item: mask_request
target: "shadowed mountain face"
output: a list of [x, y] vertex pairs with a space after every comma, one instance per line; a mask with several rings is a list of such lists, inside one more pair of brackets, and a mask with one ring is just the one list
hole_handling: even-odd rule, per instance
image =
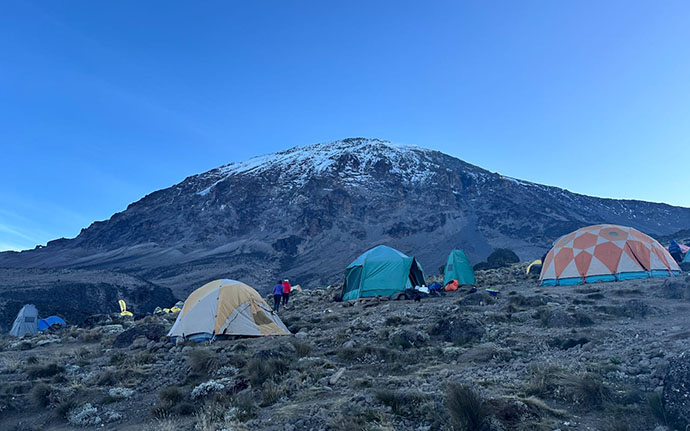
[[496, 247], [512, 248], [523, 260], [540, 257], [556, 238], [584, 225], [603, 222], [629, 225], [651, 235], [669, 234], [690, 226], [690, 209], [646, 202], [595, 198], [501, 176], [439, 152], [416, 147], [399, 146], [380, 140], [359, 138], [297, 148], [228, 165], [188, 178], [172, 187], [152, 193], [105, 221], [95, 222], [73, 239], [60, 239], [32, 251], [0, 253], [0, 267], [100, 269], [127, 273], [161, 286], [170, 287], [179, 297], [215, 278], [238, 278], [265, 292], [282, 276], [309, 287], [341, 281], [344, 268], [363, 251], [381, 243], [416, 256], [429, 273], [436, 273], [452, 248], [463, 248], [473, 263], [483, 260]]

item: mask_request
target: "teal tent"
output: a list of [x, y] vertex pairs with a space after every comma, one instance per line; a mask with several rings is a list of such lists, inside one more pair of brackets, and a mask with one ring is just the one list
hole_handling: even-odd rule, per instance
[[418, 285], [425, 285], [425, 278], [422, 267], [415, 259], [387, 246], [378, 246], [369, 250], [360, 256], [348, 266], [345, 272], [345, 280], [343, 288], [342, 300], [346, 301], [360, 298], [392, 295]]
[[456, 249], [451, 251], [447, 259], [447, 262], [444, 271], [444, 285], [453, 280], [457, 280], [460, 285], [475, 285], [475, 278], [473, 269], [467, 257], [463, 251], [459, 249]]

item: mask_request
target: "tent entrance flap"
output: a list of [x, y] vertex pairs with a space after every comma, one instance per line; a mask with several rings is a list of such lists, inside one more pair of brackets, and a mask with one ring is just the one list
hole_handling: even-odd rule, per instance
[[409, 274], [410, 281], [413, 286], [421, 286], [426, 285], [425, 278], [420, 266], [414, 257], [412, 261]]

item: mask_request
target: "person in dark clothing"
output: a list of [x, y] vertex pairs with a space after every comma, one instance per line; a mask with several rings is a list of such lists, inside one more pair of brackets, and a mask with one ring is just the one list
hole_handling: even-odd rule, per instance
[[288, 279], [285, 279], [282, 283], [283, 288], [282, 301], [283, 306], [287, 306], [291, 290], [291, 286]]
[[279, 311], [279, 309], [284, 288], [282, 283], [279, 280], [278, 282], [274, 287], [273, 291], [274, 301], [274, 311]]
[[682, 251], [680, 247], [675, 240], [672, 240], [668, 249], [669, 252], [676, 262], [679, 263], [683, 261], [683, 255]]

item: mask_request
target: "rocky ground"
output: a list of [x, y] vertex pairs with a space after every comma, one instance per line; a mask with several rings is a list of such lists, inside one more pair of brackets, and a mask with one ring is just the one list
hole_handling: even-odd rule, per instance
[[[477, 272], [478, 291], [470, 294], [467, 289], [421, 302], [374, 300], [351, 303], [334, 302], [336, 287], [295, 293], [290, 308], [279, 313], [294, 336], [232, 340], [172, 346], [164, 337], [175, 316], [150, 316], [134, 321], [106, 315], [90, 319], [90, 327], [73, 327], [23, 340], [0, 338], [0, 430], [64, 430], [77, 428], [115, 430], [429, 430], [684, 430], [690, 417], [690, 357], [683, 354], [689, 347], [690, 276], [578, 286], [540, 288], [535, 281], [524, 278], [524, 264], [503, 269]], [[501, 290], [495, 299], [484, 292], [486, 286]]]

